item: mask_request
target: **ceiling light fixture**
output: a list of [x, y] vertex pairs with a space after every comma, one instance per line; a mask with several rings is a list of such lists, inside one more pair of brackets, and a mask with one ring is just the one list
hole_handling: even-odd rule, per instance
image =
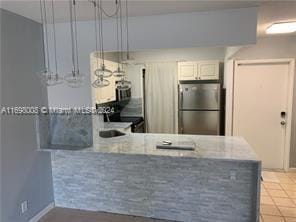
[[[77, 24], [76, 5], [76, 0], [69, 0], [70, 20], [71, 43], [72, 53], [72, 72], [66, 75], [65, 78], [66, 81], [68, 86], [73, 88], [77, 88], [82, 86], [84, 81], [84, 76], [81, 72], [80, 74], [79, 65], [78, 45], [77, 32]], [[74, 15], [74, 20], [73, 17], [73, 13]]]
[[[131, 88], [131, 82], [125, 80], [125, 73], [123, 72], [121, 76], [121, 80], [117, 81], [116, 82], [116, 88], [119, 90], [127, 89]], [[127, 60], [125, 61], [129, 61], [130, 60], [129, 51], [129, 39], [128, 20], [128, 0], [126, 0], [126, 5], [125, 3], [126, 9], [125, 13], [126, 17], [126, 38], [127, 54], [126, 52]], [[121, 34], [120, 32], [121, 38], [121, 53], [120, 51], [121, 61], [120, 59], [121, 66], [124, 64], [128, 64], [125, 62], [123, 62], [123, 44], [122, 39], [123, 41], [122, 34], [122, 22], [123, 24], [122, 15], [122, 9], [121, 0], [119, 0], [119, 4], [120, 20], [120, 26]], [[119, 67], [118, 70], [119, 72]]]
[[48, 29], [47, 16], [46, 5], [46, 1], [44, 0], [40, 0], [40, 8], [42, 27], [43, 43], [45, 54], [45, 69], [42, 71], [38, 73], [41, 77], [41, 81], [47, 86], [52, 86], [63, 83], [63, 79], [59, 76], [58, 71], [57, 55], [56, 50], [56, 41], [55, 22], [55, 10], [53, 0], [51, 0], [51, 9], [52, 13], [53, 31], [54, 48], [55, 68], [55, 73], [52, 72], [50, 67], [49, 50], [49, 44]]
[[102, 1], [100, 0], [95, 0], [92, 2], [94, 6], [94, 13], [95, 33], [96, 53], [94, 53], [95, 57], [96, 57], [97, 69], [94, 70], [94, 75], [98, 78], [91, 85], [95, 88], [101, 88], [109, 85], [110, 83], [106, 78], [110, 77], [113, 74], [111, 70], [107, 69], [105, 65], [103, 39], [103, 27], [102, 16], [103, 12], [102, 7]]
[[296, 21], [292, 21], [294, 22], [285, 22], [275, 23], [270, 26], [266, 29], [266, 33], [269, 34], [280, 34], [291, 33], [296, 32]]
[[[120, 19], [118, 14], [117, 12], [116, 19], [116, 28], [117, 40], [117, 44], [118, 64], [117, 70], [113, 73], [115, 77], [122, 77], [126, 74], [125, 73], [122, 66], [123, 54], [123, 44], [122, 27], [122, 12], [121, 1], [119, 0], [119, 3], [116, 0], [116, 4], [120, 4], [119, 5], [119, 9]], [[120, 33], [120, 40], [119, 37], [119, 31]]]

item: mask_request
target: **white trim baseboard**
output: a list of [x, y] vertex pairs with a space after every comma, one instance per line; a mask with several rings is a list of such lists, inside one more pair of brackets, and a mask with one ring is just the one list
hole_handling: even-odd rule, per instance
[[51, 203], [36, 215], [27, 222], [37, 222], [45, 215], [51, 210], [55, 207], [55, 206], [54, 202]]

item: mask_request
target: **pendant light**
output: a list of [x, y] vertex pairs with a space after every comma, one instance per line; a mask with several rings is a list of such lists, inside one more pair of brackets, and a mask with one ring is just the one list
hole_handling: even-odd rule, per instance
[[[69, 0], [70, 23], [71, 40], [72, 58], [72, 72], [66, 75], [65, 77], [65, 81], [66, 81], [68, 86], [73, 88], [77, 88], [82, 86], [84, 81], [84, 76], [81, 72], [80, 74], [79, 65], [78, 44], [77, 29], [77, 25], [76, 4], [76, 0]], [[73, 17], [73, 13], [74, 15], [74, 20]]]
[[[124, 89], [128, 89], [131, 88], [131, 82], [125, 80], [125, 73], [124, 71], [119, 69], [119, 65], [118, 67], [118, 71], [121, 71], [121, 80], [117, 81], [116, 84], [116, 88], [120, 90]], [[120, 64], [122, 68], [123, 53], [123, 45], [122, 28], [122, 23], [123, 25], [122, 16], [122, 9], [121, 0], [119, 0], [119, 4], [120, 22], [120, 32], [121, 44], [120, 57], [121, 59], [119, 64]], [[128, 9], [128, 5], [127, 0], [126, 1], [126, 24], [128, 24]], [[128, 25], [127, 26], [127, 51], [129, 50], [128, 37]]]
[[129, 40], [129, 28], [128, 11], [128, 0], [126, 0], [126, 5], [125, 3], [126, 9], [126, 43], [127, 47], [126, 56], [126, 60], [122, 61], [122, 64], [127, 65], [131, 65], [135, 64], [135, 60], [133, 57], [132, 59], [130, 55]]
[[113, 75], [112, 71], [106, 68], [105, 63], [104, 45], [103, 26], [103, 15], [102, 4], [102, 0], [97, 0], [97, 10], [98, 14], [97, 19], [99, 27], [99, 36], [98, 40], [99, 46], [100, 56], [96, 58], [99, 59], [100, 57], [100, 68], [96, 69], [94, 74], [99, 77], [107, 78]]
[[48, 29], [47, 16], [46, 5], [46, 1], [44, 0], [40, 0], [40, 4], [41, 20], [43, 27], [43, 33], [42, 31], [43, 39], [43, 43], [45, 54], [46, 59], [45, 60], [45, 70], [41, 71], [39, 74], [41, 77], [41, 81], [47, 86], [53, 86], [59, 84], [63, 82], [62, 78], [59, 76], [58, 71], [56, 47], [56, 42], [55, 21], [55, 10], [53, 0], [51, 0], [53, 29], [54, 50], [55, 64], [55, 73], [52, 72], [50, 67], [49, 52], [49, 46]]
[[[117, 70], [113, 72], [113, 75], [116, 77], [123, 77], [125, 74], [124, 70], [122, 68], [122, 63], [121, 65], [122, 59], [123, 50], [122, 31], [122, 13], [121, 9], [122, 9], [121, 5], [121, 1], [119, 0], [119, 5], [120, 21], [119, 20], [119, 16], [117, 12], [116, 19], [116, 23], [117, 41], [117, 46], [118, 62], [117, 60], [118, 65]], [[120, 30], [120, 43], [119, 40], [119, 28]], [[118, 4], [118, 1], [116, 1], [116, 4]], [[120, 22], [120, 24], [118, 23]]]
[[[98, 52], [98, 14], [99, 14], [98, 11], [99, 9], [97, 8], [98, 4], [98, 1], [96, 0], [93, 1], [94, 9], [94, 20], [95, 26], [94, 34], [95, 32], [95, 37], [96, 53], [94, 53], [94, 57], [96, 58], [96, 65], [97, 69], [95, 69], [94, 74], [95, 75], [97, 79], [92, 83], [92, 86], [95, 88], [101, 88], [109, 85], [110, 83], [108, 80], [104, 79], [104, 73], [100, 73], [101, 71], [99, 68], [99, 60], [101, 52]], [[105, 67], [104, 68], [105, 70]]]
[[91, 85], [95, 88], [101, 88], [109, 85], [110, 83], [111, 82], [104, 78], [106, 78], [111, 77], [113, 73], [112, 72], [111, 70], [107, 69], [104, 62], [105, 62], [104, 55], [103, 29], [102, 12], [103, 14], [102, 5], [102, 1], [100, 0], [95, 0], [93, 3], [94, 7], [94, 11], [95, 31], [96, 53], [93, 55], [96, 57], [96, 61], [97, 67], [94, 71], [94, 75], [95, 75], [97, 79]]

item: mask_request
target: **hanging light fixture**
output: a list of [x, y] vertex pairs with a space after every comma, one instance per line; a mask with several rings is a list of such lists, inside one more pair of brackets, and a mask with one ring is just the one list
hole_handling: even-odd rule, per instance
[[[117, 81], [116, 84], [116, 88], [120, 90], [121, 89], [126, 89], [131, 88], [131, 82], [125, 80], [125, 73], [121, 68], [120, 70], [120, 65], [123, 66], [122, 62], [123, 60], [123, 45], [122, 28], [123, 24], [122, 13], [122, 7], [121, 0], [119, 0], [119, 5], [120, 23], [120, 35], [121, 49], [119, 55], [120, 53], [120, 61], [118, 61], [118, 68], [117, 73], [121, 78], [121, 80]], [[129, 57], [129, 49], [128, 30], [128, 0], [126, 0], [126, 21], [127, 45], [127, 57]]]
[[[72, 58], [72, 72], [66, 75], [65, 77], [65, 81], [66, 81], [68, 86], [73, 88], [77, 88], [82, 86], [84, 81], [84, 76], [81, 72], [80, 74], [79, 65], [78, 47], [77, 30], [77, 24], [76, 5], [76, 0], [69, 0], [70, 23], [71, 40]], [[74, 13], [74, 17], [73, 19], [73, 15]]]
[[[101, 49], [99, 53], [98, 50], [98, 44], [102, 44], [98, 42], [98, 14], [99, 9], [97, 8], [98, 4], [98, 1], [96, 0], [93, 1], [94, 9], [94, 17], [95, 29], [94, 34], [95, 32], [95, 37], [96, 53], [94, 53], [94, 57], [96, 58], [96, 65], [97, 69], [95, 69], [94, 74], [97, 78], [92, 84], [93, 87], [95, 88], [99, 88], [104, 87], [109, 85], [110, 83], [108, 80], [104, 79], [104, 76], [106, 76], [106, 73], [102, 73], [102, 69], [99, 68], [99, 61], [101, 53]], [[104, 66], [104, 70], [106, 70]], [[101, 48], [101, 45], [100, 46]]]
[[126, 0], [126, 6], [125, 4], [126, 8], [126, 44], [127, 48], [126, 55], [126, 60], [122, 61], [122, 64], [126, 65], [133, 64], [134, 64], [135, 60], [134, 62], [135, 59], [130, 56], [129, 39], [129, 28], [128, 11], [128, 0]]
[[104, 87], [109, 85], [110, 83], [111, 82], [104, 78], [106, 78], [111, 77], [113, 73], [112, 72], [111, 70], [107, 69], [104, 62], [105, 62], [104, 55], [104, 45], [103, 30], [102, 13], [103, 15], [102, 5], [102, 1], [100, 0], [94, 0], [93, 3], [94, 7], [94, 11], [95, 31], [96, 53], [93, 55], [96, 57], [96, 61], [97, 67], [94, 71], [94, 75], [98, 78], [91, 85], [95, 88], [99, 88]]
[[[125, 74], [124, 70], [122, 68], [122, 63], [121, 65], [122, 60], [123, 48], [122, 31], [122, 13], [121, 9], [122, 9], [121, 5], [121, 1], [119, 0], [119, 6], [120, 20], [117, 12], [116, 17], [116, 26], [117, 40], [117, 44], [118, 64], [117, 70], [113, 72], [113, 75], [116, 77], [123, 77]], [[120, 30], [120, 42], [119, 39], [119, 28]], [[118, 4], [118, 1], [116, 1], [116, 4]]]
[[97, 18], [99, 27], [99, 39], [98, 37], [99, 48], [100, 54], [99, 52], [99, 57], [96, 58], [100, 60], [100, 68], [96, 69], [94, 74], [99, 77], [107, 78], [113, 75], [112, 71], [106, 68], [105, 63], [105, 55], [104, 48], [103, 23], [103, 15], [102, 4], [102, 0], [97, 0], [96, 6], [97, 5], [98, 14]]
[[57, 57], [56, 48], [56, 42], [55, 21], [55, 10], [53, 0], [51, 0], [52, 13], [53, 31], [54, 48], [55, 66], [55, 73], [52, 72], [50, 68], [49, 51], [48, 27], [47, 19], [46, 2], [45, 0], [44, 0], [40, 0], [40, 6], [41, 20], [43, 27], [43, 33], [42, 31], [43, 39], [43, 43], [45, 54], [46, 59], [45, 60], [45, 69], [39, 73], [40, 74], [42, 83], [43, 83], [48, 86], [52, 86], [63, 83], [63, 79], [59, 76], [58, 71]]

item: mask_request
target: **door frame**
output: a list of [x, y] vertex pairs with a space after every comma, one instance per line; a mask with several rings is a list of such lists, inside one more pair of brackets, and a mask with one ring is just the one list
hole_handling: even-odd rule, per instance
[[289, 66], [288, 86], [288, 90], [287, 119], [286, 120], [287, 124], [285, 137], [284, 154], [284, 169], [285, 171], [289, 170], [290, 155], [291, 141], [292, 117], [292, 113], [294, 89], [295, 64], [295, 58], [284, 58], [282, 59], [269, 59], [247, 60], [229, 60], [227, 72], [226, 93], [226, 126], [225, 131], [227, 136], [233, 136], [233, 124], [234, 102], [234, 96], [235, 70], [238, 65], [247, 64], [268, 64], [287, 63]]

